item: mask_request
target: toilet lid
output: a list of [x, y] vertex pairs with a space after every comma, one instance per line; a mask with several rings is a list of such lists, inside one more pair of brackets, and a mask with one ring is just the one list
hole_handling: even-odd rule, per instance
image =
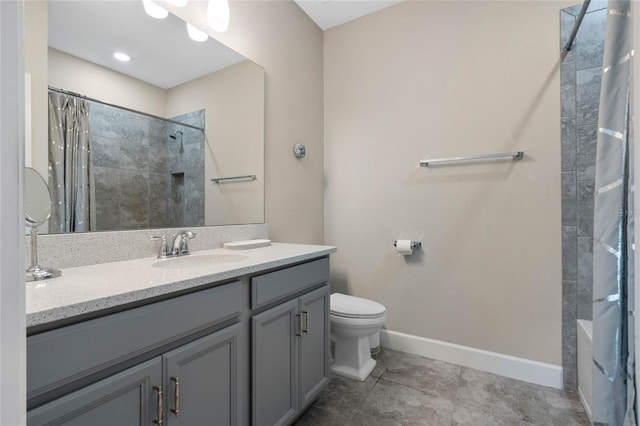
[[370, 300], [338, 293], [331, 294], [330, 307], [331, 314], [344, 317], [374, 317], [379, 316], [385, 313], [385, 307], [377, 302]]

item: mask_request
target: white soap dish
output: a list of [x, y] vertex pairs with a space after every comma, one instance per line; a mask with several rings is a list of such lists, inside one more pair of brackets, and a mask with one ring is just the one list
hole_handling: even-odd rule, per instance
[[223, 247], [227, 249], [238, 250], [243, 250], [264, 247], [271, 246], [271, 240], [265, 239], [257, 239], [255, 240], [249, 240], [228, 242], [224, 243]]

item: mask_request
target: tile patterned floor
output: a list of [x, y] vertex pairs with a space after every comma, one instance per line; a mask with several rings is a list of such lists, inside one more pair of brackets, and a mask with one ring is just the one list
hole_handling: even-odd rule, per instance
[[363, 382], [335, 376], [317, 400], [300, 418], [294, 425], [376, 426], [407, 425], [449, 426], [460, 425], [486, 426], [543, 425], [555, 426], [590, 425], [581, 403], [576, 393], [558, 390], [511, 379], [477, 370], [387, 349], [383, 350], [377, 357], [378, 364], [370, 377]]

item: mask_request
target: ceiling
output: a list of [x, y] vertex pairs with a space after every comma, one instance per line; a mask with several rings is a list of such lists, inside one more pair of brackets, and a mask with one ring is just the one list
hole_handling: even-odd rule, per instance
[[[244, 57], [211, 38], [204, 42], [195, 42], [188, 37], [185, 22], [170, 14], [166, 19], [153, 19], [145, 13], [141, 1], [106, 1], [48, 1], [48, 34], [49, 46], [56, 49], [165, 89], [169, 88], [245, 60]], [[131, 57], [131, 62], [119, 62], [112, 57], [113, 51], [123, 51]]]
[[[206, 42], [198, 43], [187, 38], [185, 23], [173, 15], [161, 20], [151, 18], [144, 12], [141, 1], [49, 1], [48, 6], [49, 46], [67, 53], [165, 89], [169, 88], [245, 60], [242, 56], [210, 38]], [[295, 0], [298, 5], [311, 17], [321, 29], [325, 30], [399, 3], [402, 0]], [[112, 53], [118, 50], [131, 55], [131, 62], [124, 63], [113, 60]]]
[[294, 0], [298, 5], [323, 31], [391, 6], [398, 3], [403, 0]]

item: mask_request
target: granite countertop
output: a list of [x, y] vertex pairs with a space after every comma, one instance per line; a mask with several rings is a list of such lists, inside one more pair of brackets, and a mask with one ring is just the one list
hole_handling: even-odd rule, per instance
[[[213, 249], [194, 252], [189, 256], [162, 260], [154, 258], [139, 259], [63, 269], [61, 277], [47, 280], [26, 283], [26, 316], [27, 328], [98, 311], [211, 283], [230, 279], [327, 255], [336, 251], [335, 247], [327, 246], [274, 243], [270, 246], [246, 250]], [[201, 261], [195, 257], [217, 255], [219, 260]], [[176, 262], [177, 267], [169, 266], [171, 262]]]

